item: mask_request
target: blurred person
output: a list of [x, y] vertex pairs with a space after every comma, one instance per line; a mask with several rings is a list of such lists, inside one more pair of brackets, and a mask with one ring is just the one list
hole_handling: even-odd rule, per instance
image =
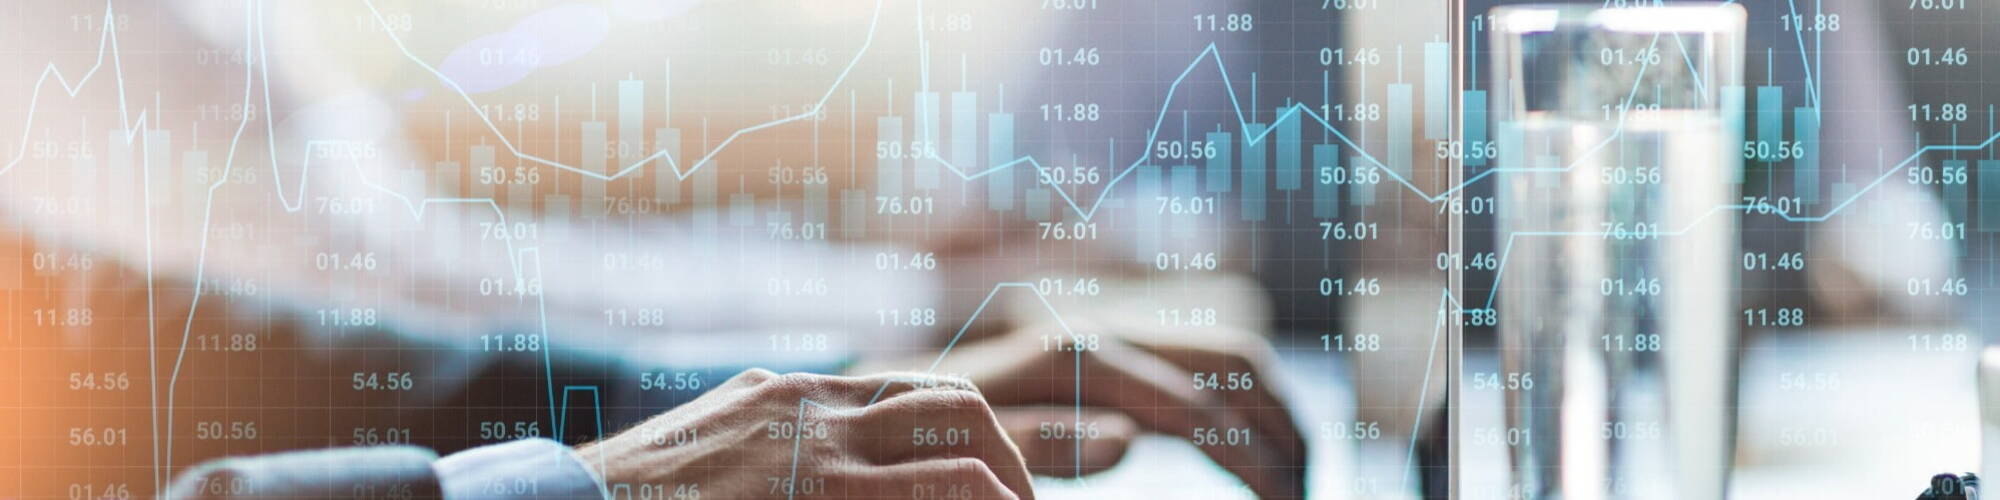
[[[821, 161], [830, 136], [872, 146], [852, 124], [905, 109], [920, 54], [1025, 51], [1070, 25], [1025, 3], [934, 6], [752, 2], [377, 2], [322, 3], [192, 2], [141, 7], [38, 3], [20, 5], [14, 37], [64, 49], [53, 62], [20, 57], [0, 101], [24, 120], [20, 153], [0, 179], [12, 255], [61, 265], [8, 270], [37, 315], [13, 319], [37, 348], [66, 354], [37, 360], [26, 347], [9, 353], [41, 382], [70, 376], [70, 395], [22, 395], [24, 441], [80, 446], [81, 467], [64, 460], [10, 465], [35, 492], [82, 488], [201, 497], [355, 494], [394, 496], [599, 496], [624, 488], [767, 497], [813, 489], [871, 494], [935, 491], [937, 496], [1029, 496], [1026, 471], [1063, 476], [1109, 467], [1136, 433], [1253, 428], [1256, 444], [1202, 447], [1261, 496], [1303, 495], [1304, 442], [1272, 375], [1262, 292], [1237, 282], [1133, 280], [1107, 294], [1135, 293], [1198, 301], [1230, 312], [1216, 325], [1167, 329], [1130, 320], [1152, 311], [1044, 323], [1034, 305], [984, 307], [995, 295], [1033, 292], [992, 283], [1081, 268], [1134, 277], [1129, 241], [1031, 242], [1019, 221], [997, 222], [978, 212], [979, 189], [942, 195], [935, 218], [864, 214], [866, 229], [825, 242], [762, 238], [726, 222], [735, 201], [660, 203], [658, 175], [719, 184], [757, 204], [796, 200], [805, 186], [783, 181], [784, 165], [809, 166], [831, 194], [876, 182], [868, 161]], [[574, 123], [599, 114], [597, 82], [633, 77], [635, 66], [671, 71], [670, 112], [647, 115], [647, 131], [676, 124], [687, 139], [582, 153]], [[936, 37], [921, 47], [908, 33], [912, 19], [943, 33], [982, 20], [1011, 26], [997, 35]], [[1030, 72], [1032, 57], [959, 68], [965, 81], [1004, 81]], [[1202, 373], [1237, 373], [1260, 381], [1252, 391], [1205, 391], [1187, 381]], [[72, 422], [74, 408], [97, 406], [99, 379], [114, 389], [117, 410]], [[922, 262], [935, 254], [944, 272], [885, 272], [881, 262]], [[463, 149], [488, 145], [499, 158], [482, 173]], [[600, 180], [572, 171], [597, 154], [606, 158]], [[921, 431], [931, 427], [969, 440], [928, 444]], [[650, 150], [681, 151], [621, 175]], [[1123, 127], [1152, 119], [1143, 109], [1109, 121]], [[745, 57], [766, 57], [765, 71], [744, 72]], [[779, 375], [750, 368], [852, 375]], [[619, 47], [668, 47], [672, 57]], [[260, 455], [335, 445], [358, 448]], [[602, 199], [584, 194], [589, 183], [603, 183]], [[467, 195], [480, 182], [491, 196]]]

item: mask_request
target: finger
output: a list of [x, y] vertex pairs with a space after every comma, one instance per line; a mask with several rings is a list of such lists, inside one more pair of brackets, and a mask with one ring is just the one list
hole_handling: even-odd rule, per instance
[[848, 498], [979, 499], [1033, 499], [1033, 490], [1007, 484], [988, 467], [987, 463], [975, 458], [961, 457], [919, 461], [867, 467], [843, 475], [839, 488]]
[[1027, 467], [1017, 448], [1002, 430], [992, 410], [980, 395], [970, 391], [941, 389], [908, 392], [879, 402], [865, 409], [851, 438], [851, 446], [878, 463], [896, 463], [955, 457], [979, 458], [1012, 490], [1029, 489], [1031, 481]]
[[[1271, 443], [1289, 459], [1302, 463], [1307, 455], [1303, 433], [1298, 427], [1290, 406], [1284, 398], [1282, 373], [1270, 368], [1276, 365], [1276, 352], [1261, 338], [1252, 333], [1229, 329], [1220, 329], [1203, 336], [1208, 339], [1223, 339], [1203, 342], [1178, 343], [1152, 339], [1128, 339], [1129, 342], [1186, 371], [1198, 374], [1214, 374], [1219, 383], [1205, 388], [1220, 393], [1229, 408], [1245, 416], [1259, 431], [1272, 438]], [[1244, 375], [1233, 380], [1230, 375]]]
[[1303, 462], [1290, 459], [1273, 445], [1271, 436], [1259, 434], [1244, 416], [1227, 410], [1217, 395], [1207, 391], [1196, 391], [1191, 383], [1191, 374], [1148, 353], [1108, 345], [1083, 358], [1081, 378], [1092, 381], [1087, 388], [1104, 388], [1100, 390], [1086, 390], [1081, 404], [1114, 408], [1125, 412], [1146, 428], [1187, 439], [1264, 498], [1298, 497], [1303, 494]]
[[903, 371], [872, 374], [856, 377], [865, 386], [871, 386], [871, 396], [867, 402], [872, 404], [914, 391], [929, 389], [945, 389], [971, 391], [976, 393], [980, 390], [970, 381], [960, 377]]
[[863, 376], [842, 376], [807, 373], [790, 373], [767, 377], [756, 388], [769, 393], [764, 395], [779, 401], [795, 401], [799, 398], [806, 398], [830, 407], [849, 408], [863, 407], [880, 400], [921, 389], [942, 388], [976, 391], [970, 382], [958, 378], [935, 376], [906, 372], [890, 372]]
[[1124, 456], [1131, 442], [1139, 432], [1138, 425], [1123, 413], [1096, 408], [1085, 408], [1080, 411], [1072, 407], [1048, 406], [1006, 407], [996, 409], [995, 414], [1003, 429], [1019, 449], [1032, 474], [1068, 478], [1100, 472], [1117, 464]]
[[1047, 404], [1073, 404], [1119, 411], [1131, 416], [1142, 428], [1192, 440], [1195, 429], [1216, 430], [1238, 429], [1238, 444], [1203, 445], [1201, 450], [1265, 497], [1299, 496], [1304, 488], [1304, 464], [1273, 448], [1298, 445], [1294, 443], [1260, 446], [1273, 437], [1270, 433], [1250, 432], [1258, 445], [1240, 443], [1242, 430], [1253, 427], [1245, 416], [1227, 411], [1221, 396], [1207, 391], [1196, 391], [1191, 381], [1192, 374], [1145, 351], [1120, 342], [1115, 336], [1086, 335], [1097, 342], [1075, 342], [1090, 347], [1049, 350], [1048, 336], [1075, 337], [1067, 327], [1061, 331], [1025, 330], [1009, 336], [1010, 342], [984, 343], [960, 349], [953, 359], [952, 371], [977, 374], [980, 385], [993, 403], [1004, 405]]

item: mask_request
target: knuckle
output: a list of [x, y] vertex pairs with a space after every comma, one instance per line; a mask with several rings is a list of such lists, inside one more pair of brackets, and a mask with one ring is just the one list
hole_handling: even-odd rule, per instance
[[808, 396], [813, 393], [816, 382], [811, 375], [801, 373], [788, 373], [773, 376], [757, 388], [764, 396], [792, 399]]
[[895, 371], [877, 374], [873, 376], [882, 381], [879, 387], [886, 392], [892, 387], [897, 393], [921, 389], [928, 385], [930, 378], [926, 374], [907, 371]]
[[903, 421], [913, 416], [930, 415], [948, 416], [955, 418], [982, 417], [991, 413], [991, 409], [984, 397], [976, 392], [954, 389], [931, 389], [916, 391], [889, 399], [865, 408], [862, 416], [871, 421], [879, 421], [886, 418], [895, 421]]
[[921, 404], [913, 403], [915, 398], [908, 396], [896, 396], [862, 407], [852, 420], [851, 424], [860, 427], [876, 429], [906, 421], [910, 415], [923, 413], [924, 409]]
[[913, 374], [910, 379], [913, 380], [918, 389], [936, 389], [966, 391], [976, 393], [980, 392], [976, 385], [969, 379], [963, 377], [951, 375]]
[[945, 410], [952, 414], [960, 415], [983, 416], [992, 413], [990, 405], [984, 397], [976, 392], [953, 389], [933, 390], [926, 395], [932, 407]]
[[750, 368], [739, 373], [730, 379], [727, 383], [743, 383], [751, 385], [761, 384], [775, 377], [776, 374], [768, 370], [761, 368]]

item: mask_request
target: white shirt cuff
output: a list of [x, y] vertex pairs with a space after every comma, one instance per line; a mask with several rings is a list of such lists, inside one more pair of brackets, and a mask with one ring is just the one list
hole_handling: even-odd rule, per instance
[[550, 499], [603, 499], [610, 498], [602, 480], [568, 447], [550, 439], [532, 438], [479, 447], [452, 454], [434, 462], [432, 467], [438, 478], [445, 499], [489, 498]]

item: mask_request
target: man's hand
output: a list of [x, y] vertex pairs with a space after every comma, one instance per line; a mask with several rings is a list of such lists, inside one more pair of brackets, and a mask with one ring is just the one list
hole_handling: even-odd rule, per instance
[[1261, 335], [1220, 326], [1174, 335], [1118, 334], [1136, 327], [1076, 320], [1066, 330], [1057, 324], [1025, 328], [997, 337], [954, 346], [941, 360], [910, 360], [926, 364], [937, 361], [935, 372], [970, 378], [998, 409], [1001, 420], [1037, 473], [1064, 477], [1114, 465], [1139, 429], [1185, 438], [1265, 498], [1296, 498], [1304, 496], [1306, 450], [1302, 436], [1279, 392], [1280, 381], [1272, 378], [1275, 353]]
[[898, 498], [1032, 498], [1030, 479], [1022, 457], [1003, 432], [983, 397], [964, 381], [896, 373], [858, 377], [794, 374], [779, 375], [753, 368], [695, 400], [612, 437], [579, 448], [578, 453], [610, 483], [658, 489], [664, 493], [697, 491], [716, 498], [777, 498], [815, 496]]

